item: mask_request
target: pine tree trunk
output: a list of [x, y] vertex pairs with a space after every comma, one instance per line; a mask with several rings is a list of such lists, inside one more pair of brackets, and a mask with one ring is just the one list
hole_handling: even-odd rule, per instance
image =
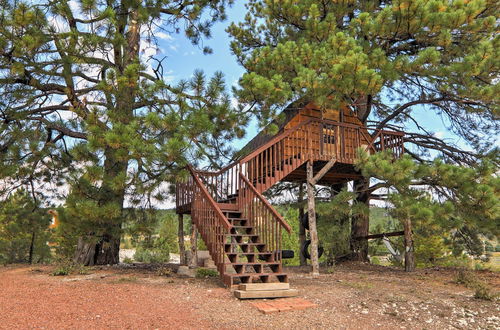
[[415, 262], [414, 249], [411, 220], [407, 219], [403, 221], [404, 231], [404, 235], [405, 257], [405, 271], [407, 272], [411, 272], [415, 270]]
[[31, 237], [29, 252], [29, 256], [28, 260], [29, 264], [32, 264], [33, 262], [34, 247], [35, 243], [35, 231], [33, 231]]
[[[359, 237], [364, 237], [368, 235], [369, 231], [369, 214], [358, 215], [352, 218], [351, 229], [351, 242], [350, 246], [351, 250], [349, 259], [351, 260], [367, 262], [369, 261], [368, 256], [368, 239], [359, 239]], [[367, 191], [369, 187], [369, 181], [368, 177], [363, 179], [354, 181], [354, 190], [357, 194], [356, 202], [365, 204], [369, 210], [369, 194]]]
[[[300, 182], [298, 199], [299, 209], [299, 245], [301, 248], [304, 246], [306, 239], [306, 232], [304, 227], [301, 221], [304, 215], [304, 210], [303, 199], [304, 193], [303, 184], [301, 183]], [[307, 264], [307, 260], [303, 254], [299, 253], [300, 262], [300, 266], [306, 266]]]
[[311, 243], [310, 245], [311, 253], [310, 251], [311, 258], [312, 272], [312, 276], [315, 277], [319, 276], [319, 269], [318, 246], [318, 237], [316, 225], [315, 200], [313, 178], [313, 165], [312, 161], [307, 161], [307, 183], [308, 205], [309, 230]]
[[87, 266], [100, 265], [111, 265], [119, 263], [119, 251], [120, 241], [119, 228], [120, 227], [108, 230], [108, 233], [98, 236], [92, 233], [78, 239], [77, 249], [75, 253], [74, 262]]
[[179, 213], [178, 218], [178, 239], [179, 249], [180, 261], [180, 265], [186, 265], [186, 256], [184, 238], [184, 226], [183, 215]]

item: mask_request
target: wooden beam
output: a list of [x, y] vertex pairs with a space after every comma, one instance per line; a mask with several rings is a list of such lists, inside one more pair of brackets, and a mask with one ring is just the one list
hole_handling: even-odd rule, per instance
[[354, 238], [357, 239], [374, 239], [386, 237], [396, 236], [400, 236], [404, 235], [404, 231], [398, 231], [394, 232], [384, 233], [377, 234], [373, 234], [365, 236], [361, 236]]
[[197, 253], [197, 243], [198, 235], [197, 231], [196, 226], [193, 221], [191, 229], [190, 245], [191, 243], [191, 258], [189, 262], [189, 267], [192, 268], [197, 268], [198, 266]]
[[311, 179], [311, 183], [314, 185], [333, 167], [337, 161], [336, 157], [331, 158], [326, 165]]
[[[301, 249], [304, 245], [306, 240], [306, 232], [304, 227], [302, 223], [302, 219], [304, 215], [304, 207], [303, 203], [304, 193], [304, 186], [302, 182], [299, 185], [299, 193], [298, 197], [299, 211], [299, 245]], [[299, 253], [300, 262], [300, 266], [306, 266], [307, 264], [307, 260], [303, 254]]]
[[279, 290], [257, 291], [246, 291], [238, 290], [234, 291], [234, 294], [237, 298], [242, 299], [269, 298], [276, 298], [289, 297], [293, 297], [298, 295], [298, 291], [295, 289], [290, 289], [286, 290]]
[[290, 289], [290, 284], [288, 283], [278, 282], [280, 283], [244, 283], [239, 285], [239, 290], [244, 291], [262, 291], [281, 290], [286, 290]]
[[319, 277], [318, 242], [318, 237], [316, 225], [315, 200], [314, 190], [313, 173], [313, 163], [311, 159], [307, 163], [307, 182], [308, 204], [308, 211], [309, 229], [311, 242], [310, 247], [311, 251], [310, 254], [311, 256], [312, 274], [313, 277]]
[[180, 265], [186, 265], [187, 261], [186, 260], [186, 255], [184, 239], [184, 227], [183, 214], [179, 214], [178, 217], [178, 241], [179, 247], [180, 261]]

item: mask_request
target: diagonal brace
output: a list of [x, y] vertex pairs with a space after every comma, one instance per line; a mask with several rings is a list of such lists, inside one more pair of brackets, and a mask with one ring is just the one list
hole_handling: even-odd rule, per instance
[[315, 185], [336, 163], [337, 162], [336, 157], [333, 157], [333, 158], [329, 160], [327, 164], [313, 177], [310, 182], [313, 185]]

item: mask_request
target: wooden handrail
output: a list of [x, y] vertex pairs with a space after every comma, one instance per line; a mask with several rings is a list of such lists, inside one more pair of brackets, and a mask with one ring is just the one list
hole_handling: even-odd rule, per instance
[[278, 221], [283, 228], [289, 233], [291, 233], [291, 228], [290, 226], [281, 216], [274, 208], [257, 190], [242, 173], [239, 173], [241, 178], [245, 183], [259, 199], [269, 210]]
[[266, 143], [259, 147], [248, 155], [239, 161], [240, 164], [243, 164], [257, 155], [264, 150], [285, 138], [303, 126], [311, 122], [316, 121], [313, 119], [307, 119], [309, 120], [305, 121], [281, 134], [279, 134], [274, 137]]
[[232, 226], [224, 215], [219, 207], [207, 190], [204, 184], [201, 182], [193, 168], [189, 165], [188, 164], [188, 169], [189, 169], [192, 175], [194, 180], [200, 189], [214, 209], [214, 210], [224, 226], [227, 230], [233, 229], [232, 228]]

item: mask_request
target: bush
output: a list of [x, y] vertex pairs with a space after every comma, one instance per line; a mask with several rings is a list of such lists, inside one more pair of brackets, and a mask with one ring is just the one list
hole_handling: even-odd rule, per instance
[[487, 300], [491, 301], [496, 299], [498, 296], [498, 294], [495, 294], [489, 286], [480, 280], [470, 271], [462, 269], [458, 271], [455, 281], [457, 284], [461, 284], [468, 288], [475, 289], [474, 298], [483, 300]]
[[482, 282], [477, 282], [474, 288], [475, 289], [474, 298], [478, 299], [492, 301], [494, 300], [499, 296], [493, 292], [492, 293], [492, 289]]
[[134, 260], [128, 257], [126, 257], [123, 259], [123, 263], [127, 264], [131, 264], [135, 261]]
[[162, 246], [160, 241], [151, 247], [147, 247], [142, 244], [138, 246], [134, 255], [134, 259], [139, 262], [150, 263], [163, 263], [168, 262], [170, 258], [169, 253], [168, 246]]
[[199, 278], [203, 278], [218, 277], [219, 275], [218, 271], [216, 270], [205, 268], [198, 268], [196, 271], [196, 277]]
[[72, 274], [85, 275], [89, 274], [88, 268], [80, 264], [74, 263], [73, 262], [68, 260], [64, 260], [59, 262], [54, 270], [51, 274], [51, 275], [56, 276], [66, 276]]
[[371, 263], [375, 265], [382, 265], [382, 264], [379, 258], [375, 256], [374, 256], [370, 258]]

